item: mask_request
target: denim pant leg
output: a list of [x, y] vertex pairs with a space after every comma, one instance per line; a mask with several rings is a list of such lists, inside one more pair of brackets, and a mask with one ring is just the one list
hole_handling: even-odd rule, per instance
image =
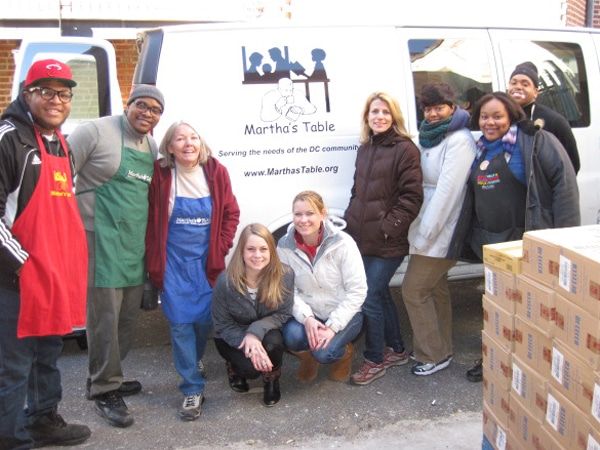
[[353, 316], [353, 317], [344, 329], [338, 331], [331, 340], [326, 348], [312, 352], [313, 357], [321, 364], [331, 364], [340, 360], [346, 353], [346, 344], [352, 342], [357, 337], [361, 330], [363, 321], [363, 314], [359, 312]]
[[363, 261], [366, 273], [368, 289], [366, 298], [363, 304], [362, 309], [366, 326], [364, 358], [381, 365], [383, 358], [383, 350], [384, 344], [392, 347], [397, 351], [401, 351], [405, 348], [402, 339], [397, 309], [390, 292], [389, 285], [390, 281], [403, 260], [403, 257], [389, 258], [382, 258], [363, 256]]
[[[32, 420], [56, 407], [61, 399], [60, 373], [55, 365], [62, 349], [62, 338], [54, 336], [40, 337], [17, 338], [17, 326], [19, 311], [20, 297], [17, 292], [0, 289], [0, 360], [0, 448], [23, 449], [32, 448], [33, 443], [25, 428]], [[23, 408], [28, 400], [27, 414]]]
[[178, 387], [184, 396], [196, 395], [205, 391], [206, 380], [202, 376], [198, 368], [197, 362], [199, 360], [197, 351], [198, 345], [198, 340], [204, 340], [204, 347], [205, 347], [210, 328], [210, 323], [204, 323], [198, 322], [194, 323], [170, 323], [170, 327], [175, 367], [183, 380]]
[[294, 318], [290, 318], [283, 328], [283, 338], [285, 347], [291, 351], [296, 352], [305, 351], [309, 349], [309, 344], [304, 325], [299, 322]]
[[[337, 332], [325, 350], [312, 351], [313, 357], [322, 364], [330, 364], [335, 362], [342, 358], [345, 354], [345, 345], [355, 339], [360, 332], [363, 320], [363, 314], [358, 312], [350, 321], [345, 328]], [[298, 352], [302, 351], [309, 350], [309, 345], [304, 326], [293, 318], [286, 323], [283, 329], [284, 343], [289, 350]]]

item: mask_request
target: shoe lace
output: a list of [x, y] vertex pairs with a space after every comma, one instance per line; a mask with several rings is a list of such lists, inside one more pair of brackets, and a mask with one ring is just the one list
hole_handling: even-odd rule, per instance
[[184, 404], [184, 408], [187, 409], [195, 408], [199, 406], [200, 402], [200, 395], [195, 395], [191, 396], [187, 396], [185, 399]]
[[59, 428], [63, 428], [67, 426], [67, 424], [60, 414], [55, 410], [57, 409], [52, 409], [47, 415], [43, 416], [39, 419], [54, 427]]
[[124, 401], [120, 396], [113, 392], [108, 392], [110, 393], [107, 393], [104, 399], [106, 404], [111, 408], [115, 408], [124, 405]]

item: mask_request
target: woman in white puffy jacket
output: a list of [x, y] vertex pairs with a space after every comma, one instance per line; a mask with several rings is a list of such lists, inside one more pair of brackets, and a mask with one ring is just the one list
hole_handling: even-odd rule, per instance
[[445, 83], [431, 83], [423, 86], [419, 100], [425, 119], [419, 128], [419, 145], [423, 178], [424, 201], [418, 216], [410, 226], [408, 237], [410, 245], [410, 257], [402, 288], [403, 298], [413, 331], [413, 354], [416, 361], [411, 370], [414, 375], [429, 375], [447, 367], [452, 357], [452, 310], [450, 294], [448, 287], [448, 271], [456, 264], [456, 260], [447, 259], [446, 255], [456, 226], [466, 190], [466, 183], [476, 152], [475, 142], [468, 128], [470, 119], [469, 114], [456, 105], [455, 93], [451, 86]]
[[330, 379], [342, 382], [350, 376], [354, 348], [352, 342], [359, 335], [362, 325], [362, 315], [361, 308], [367, 292], [366, 276], [359, 251], [353, 239], [342, 230], [346, 223], [341, 219], [328, 219], [324, 203], [320, 195], [313, 191], [302, 191], [293, 200], [293, 223], [278, 244], [278, 252], [282, 261], [293, 269], [295, 276], [295, 290], [293, 316], [283, 328], [285, 346], [301, 360], [296, 377], [299, 381], [310, 381], [316, 379], [319, 363], [331, 364]]

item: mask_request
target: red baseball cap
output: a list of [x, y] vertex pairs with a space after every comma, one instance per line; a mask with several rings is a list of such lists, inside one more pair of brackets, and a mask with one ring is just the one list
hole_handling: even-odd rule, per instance
[[34, 62], [28, 71], [25, 83], [25, 87], [28, 87], [35, 83], [38, 83], [44, 81], [59, 81], [71, 87], [74, 87], [78, 84], [72, 79], [72, 71], [68, 65], [54, 59], [47, 59]]

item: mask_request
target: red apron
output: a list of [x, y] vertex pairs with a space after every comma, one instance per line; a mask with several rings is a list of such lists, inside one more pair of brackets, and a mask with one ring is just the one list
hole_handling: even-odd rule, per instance
[[56, 131], [67, 157], [54, 156], [47, 153], [40, 134], [36, 132], [42, 163], [40, 176], [37, 185], [29, 202], [10, 230], [18, 239], [24, 249], [29, 253], [29, 257], [24, 264], [20, 276], [20, 311], [17, 334], [19, 338], [34, 336], [63, 335], [72, 332], [73, 328], [85, 326], [86, 312], [87, 268], [88, 260], [85, 233], [75, 200], [67, 145], [61, 133]]

